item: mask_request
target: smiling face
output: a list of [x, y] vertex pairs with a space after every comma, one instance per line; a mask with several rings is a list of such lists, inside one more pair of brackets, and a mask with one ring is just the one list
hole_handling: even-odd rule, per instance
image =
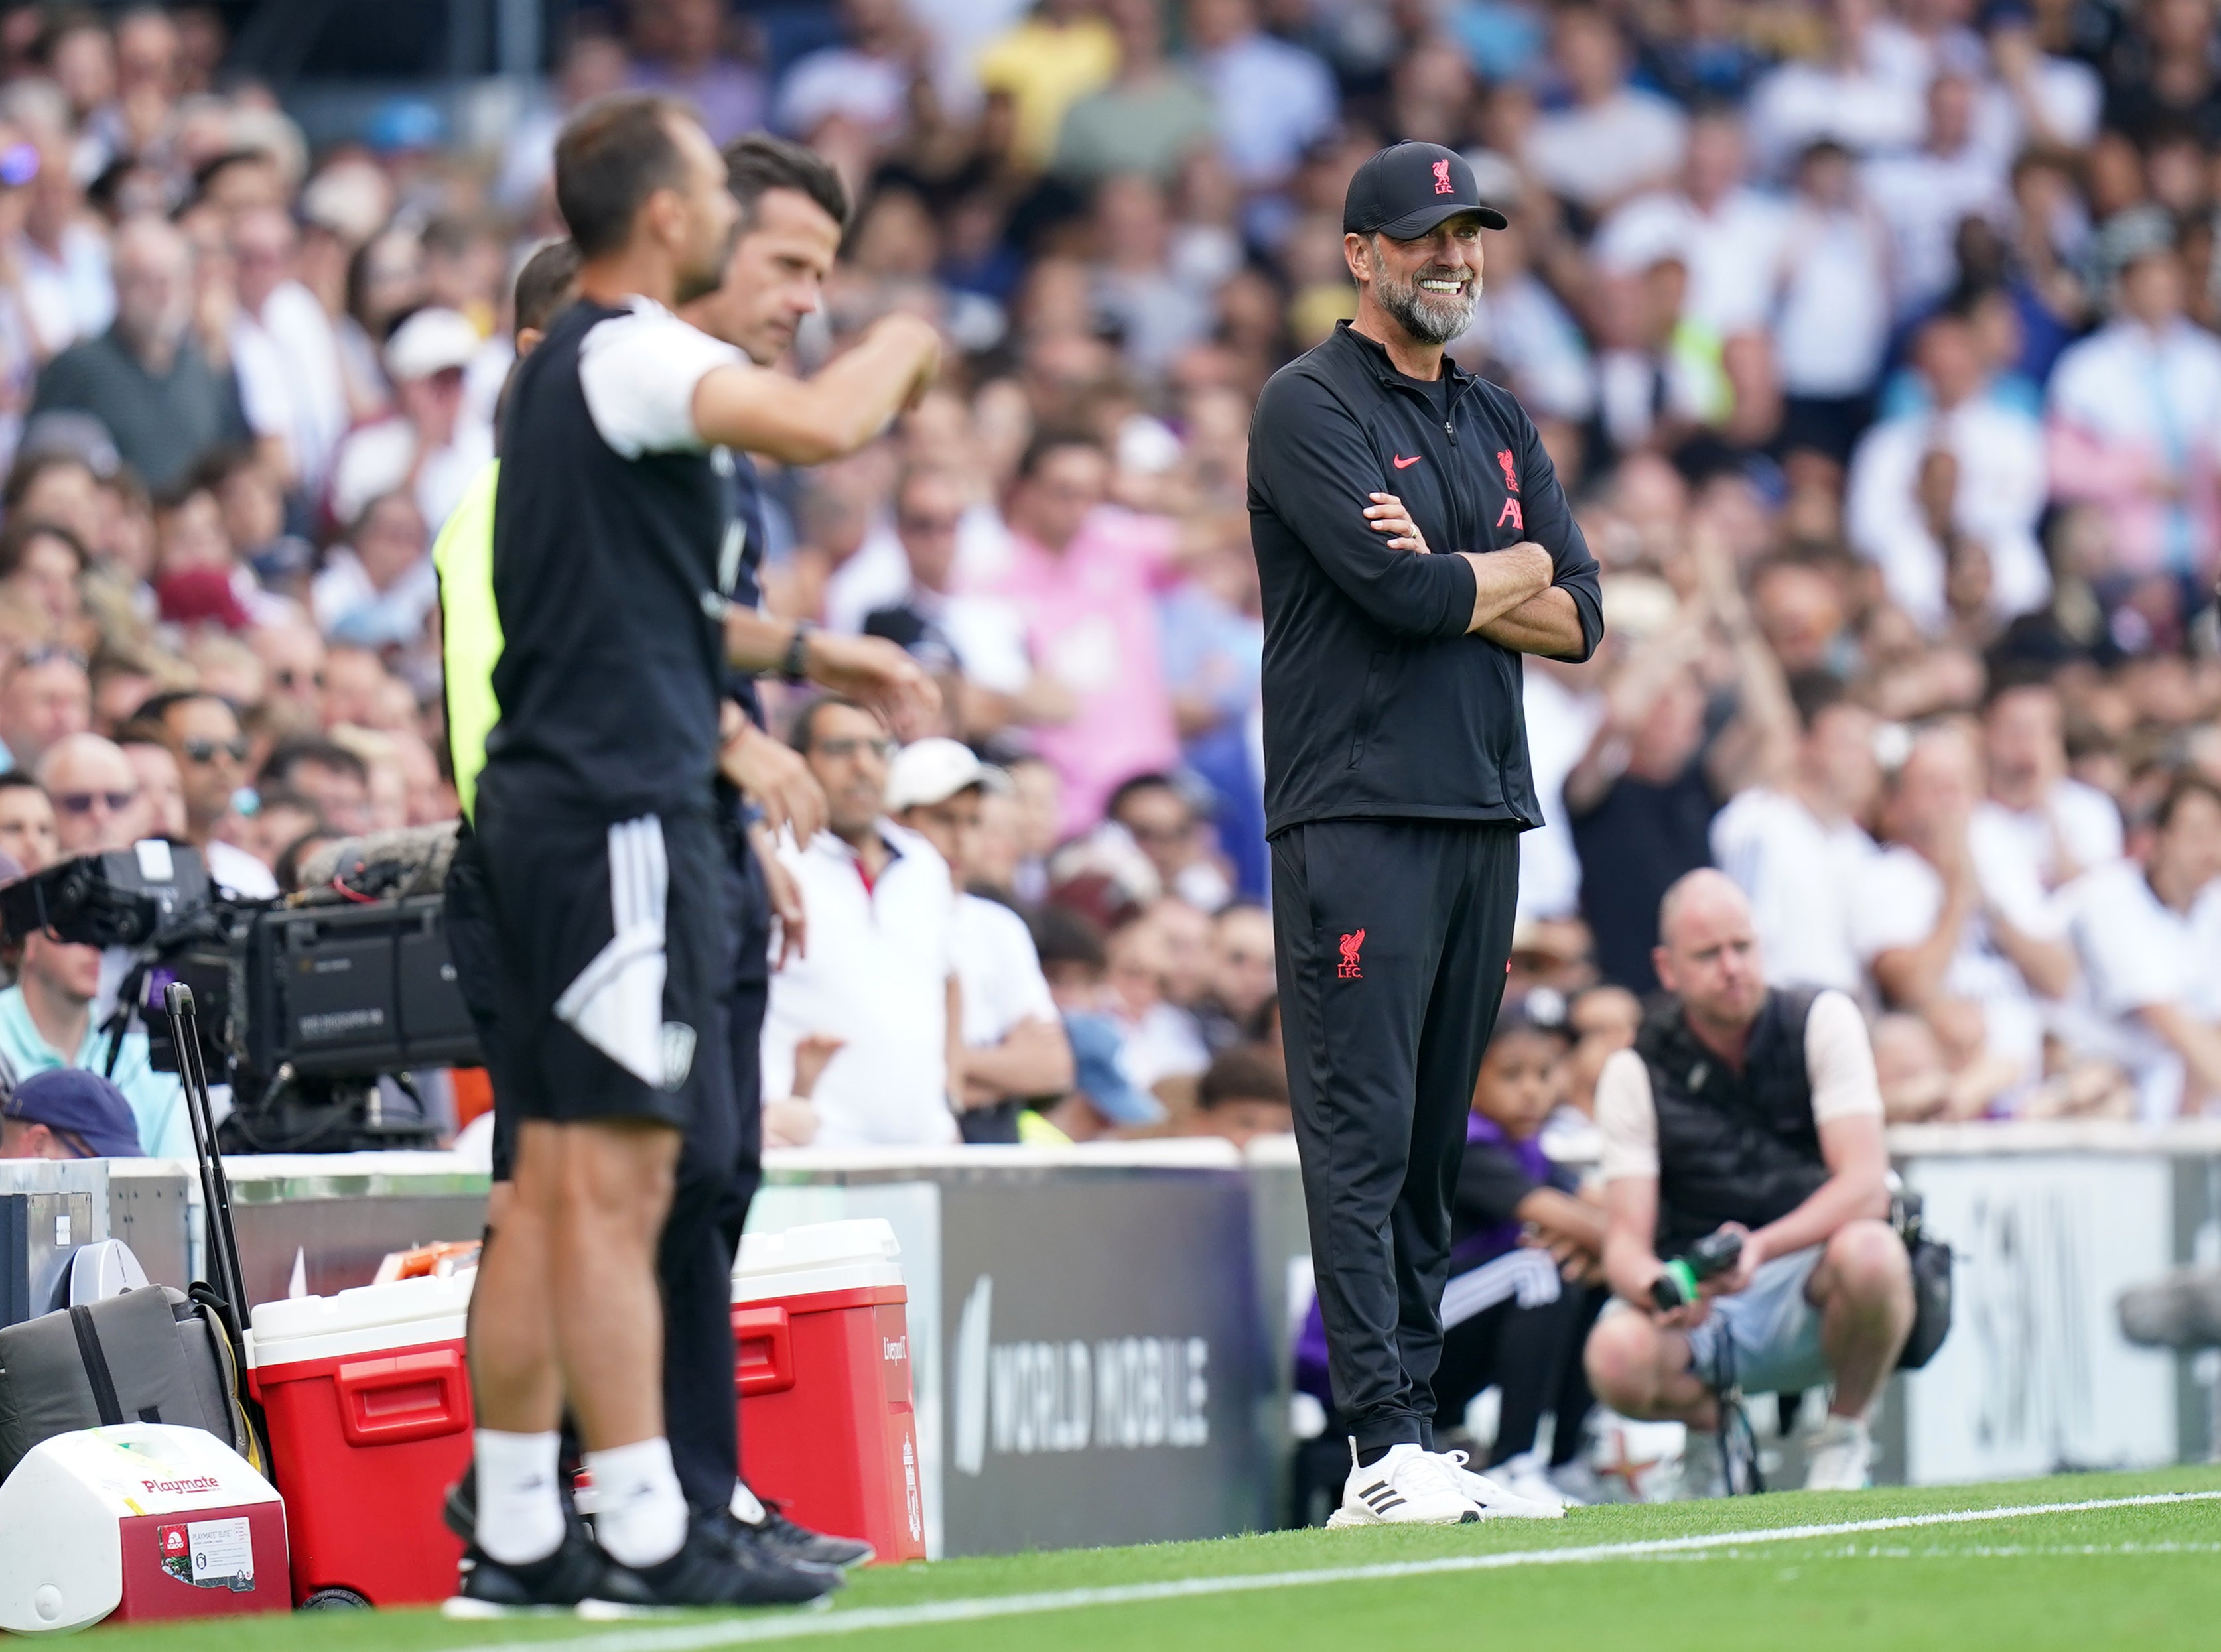
[[1346, 235], [1345, 252], [1352, 275], [1378, 305], [1415, 340], [1424, 345], [1442, 346], [1463, 334], [1473, 323], [1482, 287], [1484, 258], [1478, 212], [1456, 215], [1419, 239], [1397, 241], [1381, 234]]

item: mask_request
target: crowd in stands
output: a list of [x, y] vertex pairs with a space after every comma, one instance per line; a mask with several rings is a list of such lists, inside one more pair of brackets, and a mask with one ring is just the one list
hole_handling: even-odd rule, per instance
[[[575, 9], [540, 101], [478, 147], [437, 102], [397, 97], [346, 141], [308, 143], [272, 89], [231, 68], [216, 9], [14, 5], [0, 14], [0, 841], [23, 867], [156, 833], [203, 847], [219, 882], [268, 895], [328, 836], [449, 818], [430, 540], [494, 446], [513, 270], [559, 224], [547, 169], [564, 115], [609, 90], [654, 86], [690, 99], [721, 142], [766, 126], [831, 159], [857, 203], [839, 270], [793, 353], [805, 372], [890, 310], [927, 315], [950, 341], [942, 383], [863, 454], [769, 480], [768, 606], [911, 648], [942, 680], [948, 750], [898, 754], [867, 711], [767, 688], [772, 715], [827, 785], [842, 855], [794, 845], [809, 945], [776, 973], [765, 1071], [774, 1141], [923, 1143], [948, 1138], [935, 1074], [978, 1114], [1052, 1120], [1068, 1135], [1284, 1128], [1260, 794], [1260, 602], [1247, 538], [1245, 434], [1259, 386], [1353, 311], [1338, 214], [1351, 171], [1385, 142], [1417, 137], [1460, 147], [1511, 228], [1488, 236], [1481, 320], [1452, 352], [1517, 393], [1536, 420], [1602, 566], [1608, 637], [1590, 664], [1526, 664], [1530, 754], [1549, 824], [1525, 837], [1514, 980], [1569, 1001], [1571, 1105], [1638, 1016], [1664, 888], [1709, 861], [1750, 892], [1774, 979], [1847, 989], [1868, 1009], [1893, 1119], [2097, 1115], [2164, 1121], [2221, 1097], [2221, 689], [2212, 597], [2221, 548], [2221, 41], [2212, 0], [850, 0], [821, 8], [619, 0]], [[827, 868], [928, 845], [992, 912], [920, 901], [900, 957], [853, 930], [854, 893]]]

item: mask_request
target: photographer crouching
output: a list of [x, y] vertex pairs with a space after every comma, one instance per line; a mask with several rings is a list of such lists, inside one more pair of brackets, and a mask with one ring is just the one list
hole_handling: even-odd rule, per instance
[[1829, 1418], [1810, 1450], [1807, 1490], [1863, 1487], [1871, 1454], [1867, 1414], [1899, 1355], [1915, 1317], [1907, 1248], [1890, 1224], [1882, 1106], [1867, 1029], [1857, 1006], [1840, 991], [1786, 992], [1767, 988], [1749, 901], [1721, 872], [1703, 869], [1677, 881], [1662, 901], [1655, 968], [1671, 996], [1647, 1016], [1634, 1047], [1610, 1057], [1596, 1088], [1607, 1209], [1605, 1270], [1617, 1299], [1590, 1335], [1585, 1361], [1598, 1399], [1629, 1417], [1686, 1422], [1684, 1495], [1724, 1495], [1727, 1466], [1719, 1446], [1723, 1394], [1831, 1389]]

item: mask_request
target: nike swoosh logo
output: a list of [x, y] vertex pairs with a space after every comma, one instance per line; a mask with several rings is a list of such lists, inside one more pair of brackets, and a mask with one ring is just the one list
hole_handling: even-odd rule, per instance
[[1398, 455], [1392, 456], [1392, 461], [1394, 468], [1401, 470], [1418, 462], [1423, 456], [1413, 456], [1407, 458]]

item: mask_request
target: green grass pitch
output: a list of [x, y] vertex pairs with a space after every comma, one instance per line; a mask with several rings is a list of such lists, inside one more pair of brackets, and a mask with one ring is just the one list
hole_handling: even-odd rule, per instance
[[[967, 1560], [866, 1572], [827, 1610], [586, 1624], [566, 1618], [452, 1624], [429, 1612], [329, 1613], [98, 1634], [103, 1652], [402, 1652], [561, 1645], [564, 1652], [694, 1652], [729, 1645], [827, 1645], [904, 1652], [1202, 1649], [1418, 1648], [1652, 1652], [2037, 1652], [2221, 1648], [2221, 1468], [1958, 1487], [1780, 1494], [1724, 1503], [1579, 1509], [1561, 1523], [1499, 1522], [1464, 1528], [1274, 1533], [1212, 1542]], [[1937, 1515], [2086, 1503], [2114, 1505], [1939, 1521]]]

